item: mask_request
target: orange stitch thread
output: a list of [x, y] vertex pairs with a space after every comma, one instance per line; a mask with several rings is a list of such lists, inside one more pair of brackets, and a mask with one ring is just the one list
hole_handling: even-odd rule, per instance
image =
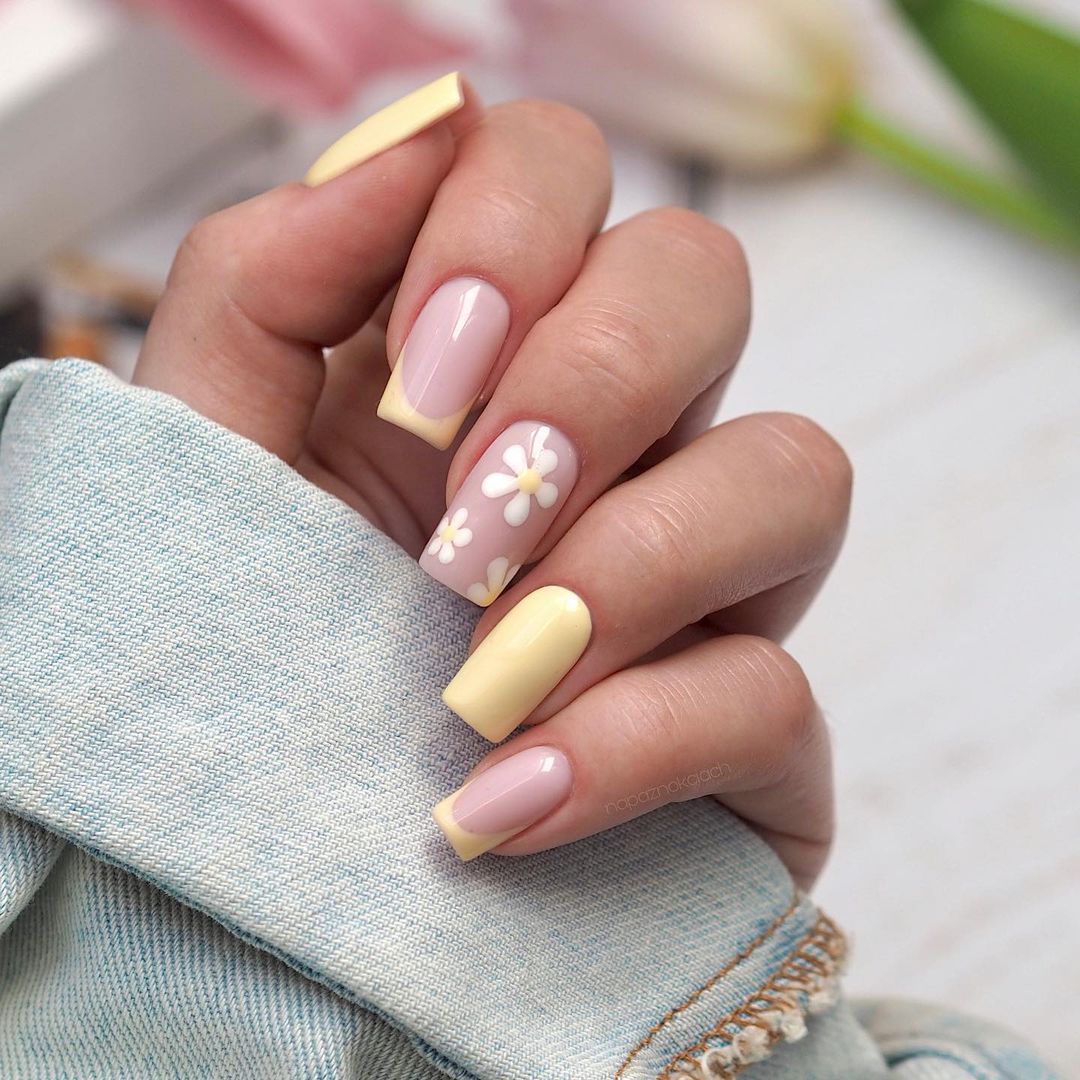
[[630, 1052], [615, 1074], [613, 1080], [619, 1080], [637, 1055], [649, 1046], [657, 1034], [676, 1016], [691, 1006], [708, 990], [767, 941], [793, 913], [799, 904], [800, 896], [796, 890], [788, 907], [756, 938], [741, 952], [731, 959], [727, 965], [691, 994], [684, 1002], [668, 1011], [648, 1032]]
[[[767, 1000], [774, 991], [783, 991], [783, 984], [799, 984], [798, 973], [807, 966], [824, 974], [830, 973], [826, 964], [807, 950], [812, 947], [824, 951], [830, 958], [838, 960], [843, 957], [845, 950], [844, 937], [838, 926], [822, 912], [814, 925], [800, 941], [781, 968], [753, 995], [702, 1035], [698, 1043], [677, 1053], [659, 1075], [656, 1080], [675, 1080], [673, 1070], [681, 1063], [696, 1067], [695, 1053], [708, 1051], [708, 1039], [723, 1033], [728, 1026], [737, 1023], [747, 1026], [764, 1027], [753, 1011], [753, 1003], [758, 1000]], [[744, 1065], [736, 1065], [727, 1075], [734, 1076], [743, 1071]], [[770, 1033], [770, 1045], [777, 1041], [777, 1035]], [[799, 964], [806, 965], [800, 969]]]

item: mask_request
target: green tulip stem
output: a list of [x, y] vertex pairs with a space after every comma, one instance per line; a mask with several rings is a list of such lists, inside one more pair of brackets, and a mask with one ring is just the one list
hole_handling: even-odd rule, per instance
[[964, 162], [920, 141], [883, 118], [859, 99], [853, 99], [841, 111], [837, 119], [837, 131], [841, 138], [944, 193], [959, 202], [1021, 232], [1057, 246], [1075, 248], [1080, 247], [1080, 237], [1054, 209], [1036, 195], [997, 179]]

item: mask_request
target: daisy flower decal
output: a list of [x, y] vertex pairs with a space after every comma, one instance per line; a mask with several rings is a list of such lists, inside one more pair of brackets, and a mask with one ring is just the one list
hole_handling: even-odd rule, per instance
[[467, 598], [477, 604], [484, 607], [489, 606], [501, 593], [520, 569], [520, 565], [511, 566], [508, 559], [504, 556], [500, 556], [491, 561], [488, 565], [486, 572], [486, 582], [476, 582], [469, 586], [466, 592]]
[[468, 517], [468, 509], [460, 508], [450, 517], [444, 517], [435, 532], [427, 549], [428, 555], [437, 555], [439, 562], [445, 565], [453, 561], [457, 549], [468, 545], [473, 540], [473, 533], [471, 529], [463, 527]]
[[544, 446], [551, 430], [548, 426], [540, 426], [530, 440], [528, 447], [515, 443], [506, 448], [501, 458], [509, 472], [500, 471], [488, 474], [482, 481], [481, 492], [489, 498], [499, 498], [512, 494], [503, 509], [504, 520], [513, 527], [520, 526], [528, 519], [534, 498], [539, 507], [546, 509], [554, 505], [559, 495], [558, 486], [544, 478], [558, 467], [559, 459], [555, 451]]

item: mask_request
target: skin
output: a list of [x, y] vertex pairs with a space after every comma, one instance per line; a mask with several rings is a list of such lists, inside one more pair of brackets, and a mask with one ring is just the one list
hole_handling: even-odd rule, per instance
[[[497, 850], [521, 856], [572, 841], [677, 799], [715, 797], [749, 822], [778, 852], [799, 884], [809, 888], [824, 863], [834, 830], [829, 736], [805, 675], [780, 643], [809, 605], [839, 550], [848, 517], [852, 472], [842, 449], [810, 419], [763, 413], [709, 426], [750, 324], [750, 288], [742, 249], [724, 228], [681, 208], [658, 209], [601, 232], [612, 182], [604, 140], [588, 118], [559, 104], [528, 100], [485, 109], [470, 90], [462, 112], [317, 189], [285, 184], [196, 225], [179, 251], [138, 364], [136, 382], [174, 395], [212, 419], [267, 448], [375, 523], [416, 557], [463, 478], [493, 438], [517, 418], [547, 419], [574, 440], [583, 460], [579, 482], [531, 560], [537, 565], [482, 615], [474, 646], [523, 595], [544, 584], [566, 585], [586, 599], [595, 625], [588, 651], [517, 736], [490, 752], [477, 771], [531, 745], [557, 746], [574, 765], [574, 791], [562, 806]], [[451, 450], [441, 453], [374, 416], [387, 373], [424, 301], [441, 283], [460, 274], [483, 278], [501, 289], [512, 307], [510, 333], [481, 399], [482, 409]]]

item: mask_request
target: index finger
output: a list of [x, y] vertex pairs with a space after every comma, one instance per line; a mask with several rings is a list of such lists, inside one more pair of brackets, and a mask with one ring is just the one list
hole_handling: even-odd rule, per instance
[[553, 102], [521, 101], [491, 107], [480, 120], [458, 134], [454, 167], [441, 186], [410, 256], [387, 329], [387, 351], [394, 365], [378, 415], [441, 449], [448, 447], [485, 388], [493, 387], [532, 325], [556, 304], [578, 274], [588, 244], [604, 221], [610, 194], [610, 168], [603, 138], [593, 123], [577, 111]]
[[300, 451], [325, 377], [322, 349], [340, 342], [360, 329], [400, 273], [440, 182], [452, 166], [454, 134], [442, 120], [460, 108], [465, 100], [457, 74], [438, 80], [376, 114], [331, 148], [314, 166], [307, 185], [287, 184], [206, 218], [193, 229], [179, 251], [145, 341], [133, 381], [176, 396], [196, 410], [293, 463]]

